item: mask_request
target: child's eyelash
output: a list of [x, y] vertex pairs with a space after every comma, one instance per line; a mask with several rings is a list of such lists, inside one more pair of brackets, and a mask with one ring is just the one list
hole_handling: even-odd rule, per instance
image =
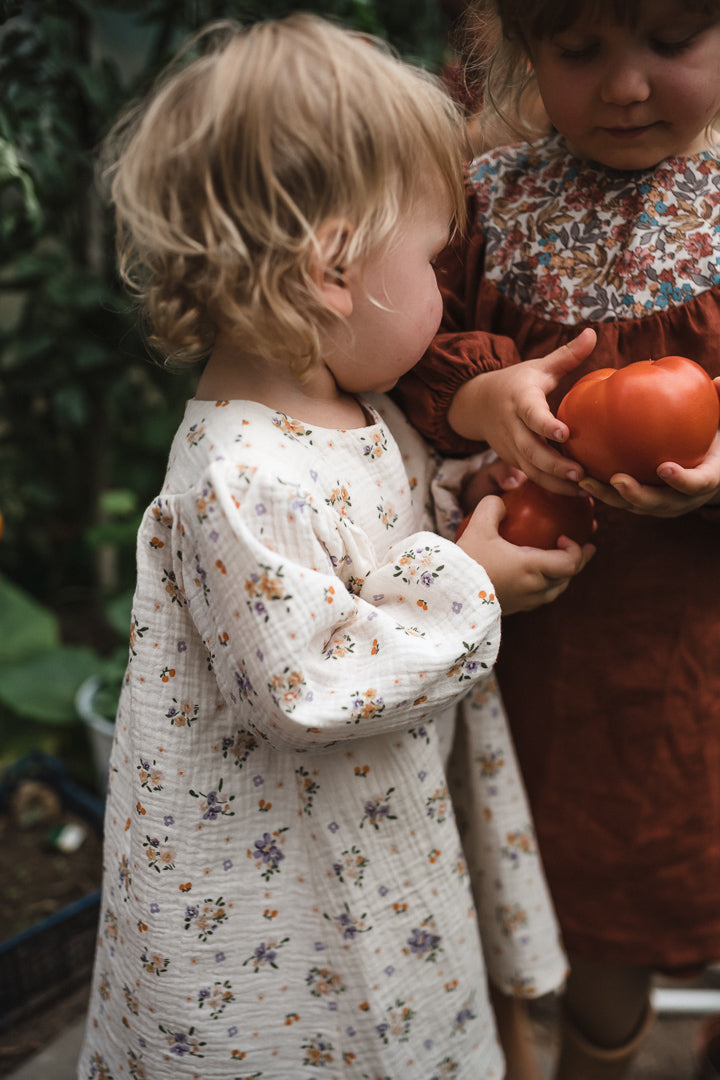
[[689, 48], [694, 42], [697, 36], [696, 34], [693, 34], [677, 42], [667, 42], [659, 40], [654, 41], [652, 44], [655, 51], [664, 55], [673, 55], [681, 53]]
[[571, 48], [559, 46], [559, 52], [562, 59], [571, 61], [576, 60], [585, 60], [591, 58], [597, 51], [597, 46], [593, 45], [589, 45], [581, 48]]
[[[699, 30], [678, 41], [666, 41], [659, 39], [651, 39], [650, 44], [653, 50], [659, 54], [667, 56], [679, 55], [691, 47], [699, 36]], [[558, 53], [563, 60], [580, 62], [591, 59], [597, 54], [599, 47], [595, 42], [575, 48], [558, 45]]]

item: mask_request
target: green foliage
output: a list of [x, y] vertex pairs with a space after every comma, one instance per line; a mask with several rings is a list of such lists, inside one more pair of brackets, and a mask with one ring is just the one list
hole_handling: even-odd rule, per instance
[[[6, 738], [10, 715], [50, 726], [71, 721], [73, 686], [98, 660], [87, 647], [99, 644], [93, 629], [105, 617], [107, 597], [126, 596], [134, 577], [134, 543], [140, 513], [162, 481], [169, 444], [195, 380], [189, 376], [170, 376], [149, 361], [129, 303], [119, 287], [115, 271], [111, 222], [95, 190], [95, 150], [123, 105], [146, 89], [182, 40], [205, 23], [222, 17], [248, 21], [287, 14], [294, 9], [313, 10], [388, 39], [402, 54], [437, 68], [444, 53], [448, 26], [438, 0], [123, 0], [103, 5], [87, 0], [0, 0], [0, 319], [0, 507], [5, 527], [0, 549], [0, 709], [0, 742]], [[70, 646], [55, 616], [70, 609], [94, 616], [75, 619]], [[109, 618], [101, 652], [110, 653], [118, 641]], [[31, 596], [44, 606], [33, 608]]]
[[[0, 763], [6, 763], [30, 749], [38, 747], [55, 753], [63, 745], [67, 732], [62, 730], [77, 724], [75, 696], [81, 683], [91, 676], [104, 674], [108, 662], [103, 660], [87, 645], [62, 645], [59, 622], [55, 614], [29, 595], [6, 580], [0, 582], [0, 733], [2, 737], [0, 748]], [[27, 720], [34, 721], [28, 730]]]

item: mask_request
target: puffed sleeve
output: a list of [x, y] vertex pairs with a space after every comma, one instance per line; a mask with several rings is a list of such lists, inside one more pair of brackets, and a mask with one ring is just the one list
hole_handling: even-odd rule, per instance
[[459, 387], [478, 374], [517, 363], [521, 358], [515, 343], [510, 337], [490, 332], [488, 327], [479, 327], [476, 315], [478, 293], [484, 272], [484, 237], [478, 225], [477, 193], [467, 184], [467, 224], [440, 256], [435, 267], [443, 300], [443, 318], [438, 332], [424, 356], [415, 367], [401, 378], [392, 395], [411, 422], [438, 451], [446, 455], [468, 454], [478, 450], [478, 443], [464, 438], [451, 429], [446, 418], [452, 400]]
[[[278, 749], [317, 750], [336, 742], [412, 726], [458, 701], [493, 666], [499, 643], [499, 605], [485, 571], [451, 542], [431, 532], [418, 532], [388, 547], [385, 562], [376, 566], [367, 540], [358, 528], [327, 505], [262, 469], [238, 479], [219, 463], [208, 468], [202, 487], [177, 498], [172, 514], [176, 545], [184, 553], [175, 571], [191, 616], [207, 648], [223, 698]], [[352, 565], [352, 577], [343, 571]]]

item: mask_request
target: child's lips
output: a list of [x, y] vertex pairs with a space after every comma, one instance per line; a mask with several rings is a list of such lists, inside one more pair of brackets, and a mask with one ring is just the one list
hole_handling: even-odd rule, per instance
[[642, 135], [651, 129], [655, 125], [649, 124], [644, 125], [628, 126], [605, 127], [603, 130], [612, 137], [622, 140], [631, 140]]

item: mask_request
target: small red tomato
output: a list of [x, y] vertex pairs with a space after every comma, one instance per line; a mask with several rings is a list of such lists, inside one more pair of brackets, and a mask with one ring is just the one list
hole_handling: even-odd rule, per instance
[[605, 368], [591, 372], [578, 380], [561, 402], [556, 415], [569, 427], [570, 435], [563, 447], [564, 452], [584, 467], [590, 476], [607, 483], [615, 473], [623, 472], [646, 484], [661, 484], [656, 468], [665, 461], [673, 461], [686, 468], [693, 468], [705, 457], [717, 431], [720, 420], [720, 402], [712, 379], [700, 365], [685, 357], [668, 356], [657, 360], [638, 361], [619, 369]]
[[[509, 542], [519, 546], [528, 546], [547, 550], [556, 548], [559, 537], [565, 535], [581, 544], [589, 541], [593, 533], [594, 515], [591, 500], [583, 496], [567, 496], [551, 492], [528, 480], [520, 486], [501, 495], [506, 507], [506, 514], [499, 526], [499, 534]], [[458, 528], [455, 539], [459, 540], [472, 515], [467, 515]]]
[[594, 513], [591, 500], [584, 496], [564, 495], [552, 492], [528, 480], [518, 487], [502, 494], [507, 510], [506, 515], [500, 523], [499, 532], [503, 538], [516, 545], [527, 546], [549, 550], [556, 548], [559, 537], [564, 534], [581, 545], [589, 541], [593, 532]]

